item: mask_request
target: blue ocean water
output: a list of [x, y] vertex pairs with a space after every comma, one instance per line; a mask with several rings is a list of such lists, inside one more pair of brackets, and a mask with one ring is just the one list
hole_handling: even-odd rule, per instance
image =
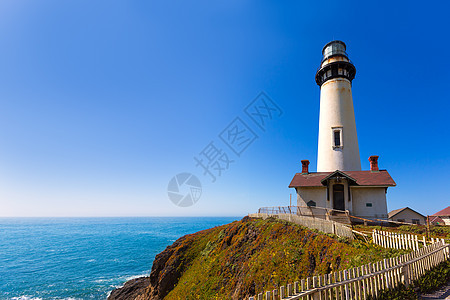
[[0, 218], [0, 299], [105, 299], [110, 291], [132, 278], [149, 274], [155, 256], [181, 236], [201, 230], [229, 223], [240, 218], [234, 217], [203, 217], [153, 218]]

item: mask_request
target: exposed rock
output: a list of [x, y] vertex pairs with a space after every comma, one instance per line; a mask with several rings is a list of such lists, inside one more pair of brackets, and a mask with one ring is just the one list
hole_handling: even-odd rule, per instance
[[131, 299], [135, 299], [144, 292], [147, 287], [149, 286], [150, 282], [150, 277], [141, 277], [130, 280], [125, 283], [123, 287], [115, 289], [112, 291], [107, 300], [116, 300]]
[[184, 268], [181, 265], [183, 261], [185, 251], [188, 247], [188, 244], [184, 243], [186, 236], [184, 236], [169, 246], [162, 252], [156, 256], [152, 268], [150, 275], [151, 291], [151, 299], [159, 300], [164, 298], [170, 290], [172, 290], [178, 281]]

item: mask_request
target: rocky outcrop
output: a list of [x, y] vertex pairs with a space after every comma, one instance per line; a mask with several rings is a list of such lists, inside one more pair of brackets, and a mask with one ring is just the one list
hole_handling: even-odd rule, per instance
[[185, 251], [186, 251], [190, 243], [186, 243], [187, 236], [184, 236], [169, 246], [162, 252], [156, 256], [152, 268], [150, 275], [150, 280], [151, 288], [146, 292], [150, 299], [159, 300], [164, 298], [175, 286], [182, 274], [186, 266], [182, 263], [188, 264], [189, 263], [186, 259]]
[[194, 240], [200, 235], [204, 234], [207, 231], [202, 231], [194, 234], [184, 236], [179, 239], [169, 246], [162, 252], [155, 256], [151, 272], [149, 277], [142, 277], [128, 281], [123, 287], [113, 290], [107, 300], [162, 300], [174, 288], [186, 267], [188, 266], [190, 261], [186, 251]]
[[108, 300], [135, 299], [142, 295], [150, 283], [150, 277], [141, 277], [139, 278], [133, 279], [126, 282], [123, 287], [113, 290], [108, 297]]

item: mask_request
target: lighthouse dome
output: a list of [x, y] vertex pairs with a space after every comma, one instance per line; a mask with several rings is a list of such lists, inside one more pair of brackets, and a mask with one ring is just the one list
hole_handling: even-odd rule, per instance
[[339, 56], [343, 56], [347, 57], [346, 48], [346, 44], [343, 42], [338, 40], [334, 40], [326, 44], [323, 48], [322, 52], [323, 56], [323, 60], [325, 60], [331, 57], [339, 55]]

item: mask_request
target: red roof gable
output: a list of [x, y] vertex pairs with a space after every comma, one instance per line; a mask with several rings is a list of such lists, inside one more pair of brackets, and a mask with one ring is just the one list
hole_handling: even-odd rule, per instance
[[436, 216], [429, 216], [429, 222], [435, 224], [441, 224], [445, 225], [445, 223], [440, 217]]
[[[350, 177], [356, 181], [356, 185], [361, 186], [380, 186], [384, 187], [389, 186], [396, 186], [396, 184], [392, 178], [386, 170], [375, 171], [338, 171], [341, 173]], [[331, 174], [336, 172], [329, 172], [303, 173], [296, 173], [289, 186], [290, 188], [297, 187], [319, 187], [324, 186], [321, 181]]]
[[450, 216], [450, 206], [448, 206], [448, 207], [432, 215], [435, 216]]

